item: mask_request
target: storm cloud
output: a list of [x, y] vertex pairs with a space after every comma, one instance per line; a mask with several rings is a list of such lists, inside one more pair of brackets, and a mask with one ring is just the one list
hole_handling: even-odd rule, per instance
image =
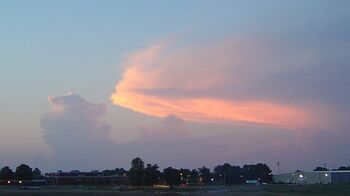
[[111, 128], [109, 124], [104, 121], [103, 117], [106, 113], [106, 108], [104, 104], [97, 104], [89, 102], [77, 94], [68, 93], [68, 94], [61, 96], [51, 96], [47, 99], [51, 105], [52, 110], [44, 115], [40, 122], [41, 126], [43, 129], [43, 135], [48, 145], [52, 147], [54, 155], [54, 159], [55, 165], [65, 168], [97, 168], [111, 164], [115, 158], [111, 158], [110, 154], [114, 151], [115, 146], [113, 141], [109, 137], [109, 133]]
[[[240, 165], [248, 163], [265, 162], [273, 169], [277, 161], [281, 161], [281, 168], [285, 171], [290, 169], [307, 168], [312, 169], [315, 165], [332, 164], [332, 160], [336, 160], [336, 164], [346, 164], [349, 153], [337, 150], [350, 142], [346, 131], [339, 132], [322, 131], [306, 134], [302, 132], [286, 132], [277, 127], [268, 127], [224, 124], [190, 123], [174, 115], [167, 116], [158, 120], [159, 124], [144, 125], [138, 123], [140, 127], [139, 132], [140, 137], [134, 141], [123, 143], [117, 143], [108, 136], [111, 131], [122, 132], [129, 131], [119, 127], [112, 127], [104, 120], [106, 112], [106, 105], [89, 102], [77, 94], [70, 93], [62, 96], [49, 97], [49, 102], [53, 108], [41, 118], [41, 125], [43, 129], [43, 135], [47, 143], [53, 149], [53, 157], [48, 162], [53, 168], [66, 170], [77, 169], [85, 170], [121, 167], [129, 168], [130, 160], [137, 156], [142, 157], [147, 162], [155, 162], [163, 167], [170, 166], [196, 168], [205, 165], [210, 167], [227, 162]], [[205, 132], [213, 133], [205, 136]]]

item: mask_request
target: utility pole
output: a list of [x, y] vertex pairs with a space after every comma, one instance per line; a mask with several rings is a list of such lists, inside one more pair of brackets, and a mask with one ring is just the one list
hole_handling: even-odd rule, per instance
[[277, 174], [280, 174], [280, 169], [279, 165], [280, 167], [280, 162], [278, 160], [277, 165], [277, 170], [278, 168]]

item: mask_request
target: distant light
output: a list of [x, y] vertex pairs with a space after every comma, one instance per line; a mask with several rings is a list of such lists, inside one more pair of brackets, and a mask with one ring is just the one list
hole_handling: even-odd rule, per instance
[[180, 173], [181, 176], [184, 174]]
[[290, 174], [293, 176], [294, 176], [294, 173]]
[[9, 184], [12, 182], [8, 181], [6, 182]]
[[326, 178], [328, 175], [329, 174], [325, 174]]
[[220, 173], [220, 178], [222, 176]]
[[303, 178], [303, 175], [301, 174], [298, 176], [301, 178]]
[[211, 177], [211, 181], [214, 181], [213, 177], [212, 179]]
[[23, 181], [19, 181], [20, 185], [22, 182]]

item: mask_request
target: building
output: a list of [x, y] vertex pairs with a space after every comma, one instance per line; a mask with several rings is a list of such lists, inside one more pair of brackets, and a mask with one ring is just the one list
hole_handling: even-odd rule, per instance
[[273, 179], [275, 183], [300, 184], [343, 184], [350, 183], [350, 171], [306, 171], [308, 172], [303, 171], [299, 171], [297, 170], [296, 172], [283, 174], [278, 174], [273, 176]]
[[48, 185], [117, 185], [126, 184], [127, 180], [127, 176], [126, 175], [120, 176], [106, 176], [101, 172], [59, 172], [55, 173], [50, 173], [44, 176]]

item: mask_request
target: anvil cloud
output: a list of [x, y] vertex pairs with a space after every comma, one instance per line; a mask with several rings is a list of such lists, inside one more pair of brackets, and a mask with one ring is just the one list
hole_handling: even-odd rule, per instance
[[[116, 85], [115, 92], [111, 97], [113, 103], [151, 116], [164, 117], [172, 114], [187, 120], [206, 122], [235, 123], [243, 123], [264, 125], [293, 128], [309, 126], [313, 120], [311, 114], [298, 103], [269, 97], [263, 90], [264, 85], [267, 85], [266, 79], [274, 76], [281, 71], [297, 69], [309, 61], [310, 53], [304, 56], [303, 51], [299, 51], [293, 48], [287, 48], [283, 45], [277, 44], [271, 40], [266, 40], [252, 37], [252, 38], [229, 39], [205, 44], [200, 43], [188, 44], [183, 44], [176, 41], [161, 41], [145, 49], [136, 52], [128, 56], [124, 62], [126, 69], [121, 80]], [[282, 53], [280, 49], [296, 51], [297, 59]]]

